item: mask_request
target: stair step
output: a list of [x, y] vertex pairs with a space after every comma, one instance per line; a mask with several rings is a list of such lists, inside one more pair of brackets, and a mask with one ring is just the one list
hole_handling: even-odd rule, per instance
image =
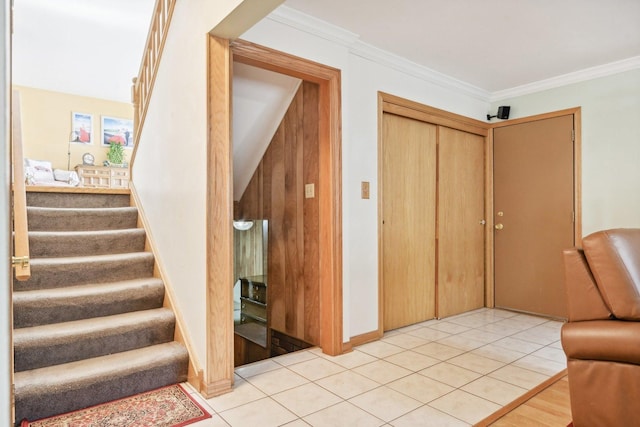
[[136, 207], [96, 208], [79, 209], [61, 208], [52, 208], [31, 206], [27, 208], [28, 227], [30, 231], [78, 231], [123, 229], [136, 228], [137, 224], [138, 212]]
[[27, 191], [27, 206], [49, 207], [56, 208], [102, 208], [127, 207], [131, 205], [129, 194], [110, 194], [105, 192], [97, 193], [50, 192], [37, 192]]
[[128, 253], [78, 257], [56, 258], [36, 258], [31, 261], [31, 277], [25, 281], [14, 281], [14, 291], [56, 288], [93, 283], [104, 283], [112, 281], [119, 281], [153, 276], [154, 258], [151, 252]]
[[59, 288], [14, 292], [13, 296], [14, 312], [14, 328], [20, 328], [48, 324], [54, 322], [65, 322], [100, 316], [106, 316], [140, 310], [146, 310], [161, 307], [164, 299], [164, 285], [161, 279], [155, 278], [144, 278], [125, 281], [83, 285]]
[[72, 411], [169, 385], [186, 381], [186, 376], [188, 365], [188, 353], [182, 345], [175, 341], [134, 350], [53, 366], [15, 373], [15, 402], [16, 420], [28, 419], [32, 420]]
[[96, 255], [139, 252], [144, 251], [146, 235], [144, 229], [135, 228], [123, 230], [85, 231], [29, 231], [29, 245], [31, 258], [50, 257], [71, 257], [89, 255]]
[[98, 317], [68, 322], [18, 329], [14, 330], [14, 342], [15, 368], [16, 372], [56, 365], [140, 348], [172, 341], [174, 337], [175, 318], [172, 311], [166, 308], [147, 310], [121, 314], [105, 317]]

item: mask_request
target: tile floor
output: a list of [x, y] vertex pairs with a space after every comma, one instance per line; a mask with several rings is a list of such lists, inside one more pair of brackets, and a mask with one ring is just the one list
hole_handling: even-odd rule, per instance
[[386, 333], [381, 340], [357, 347], [350, 353], [334, 357], [325, 355], [317, 348], [285, 355], [237, 368], [234, 392], [206, 400], [193, 393], [213, 417], [190, 426], [202, 427], [339, 426], [396, 426], [466, 426], [474, 424], [566, 367], [566, 360], [559, 341], [561, 322], [495, 309], [481, 309], [441, 320], [432, 320]]

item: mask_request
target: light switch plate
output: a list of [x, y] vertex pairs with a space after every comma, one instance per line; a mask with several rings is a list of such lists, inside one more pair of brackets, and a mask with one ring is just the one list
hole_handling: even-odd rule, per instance
[[369, 199], [370, 197], [370, 183], [365, 181], [361, 182], [361, 198], [364, 199]]
[[315, 196], [315, 186], [312, 182], [311, 184], [306, 184], [305, 187], [305, 198], [314, 198]]

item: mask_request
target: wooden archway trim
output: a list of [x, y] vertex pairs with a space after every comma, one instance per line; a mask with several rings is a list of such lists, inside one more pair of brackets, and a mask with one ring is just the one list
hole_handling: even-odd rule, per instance
[[209, 42], [208, 100], [207, 199], [207, 303], [207, 367], [201, 387], [204, 396], [214, 396], [229, 391], [233, 384], [233, 323], [232, 319], [233, 243], [232, 224], [233, 216], [231, 138], [232, 109], [231, 104], [232, 65], [235, 61], [306, 80], [319, 85], [319, 180], [318, 185], [320, 238], [319, 242], [320, 324], [320, 345], [324, 353], [331, 355], [341, 354], [343, 350], [342, 242], [341, 147], [341, 78], [340, 70], [241, 40], [231, 41], [211, 36]]

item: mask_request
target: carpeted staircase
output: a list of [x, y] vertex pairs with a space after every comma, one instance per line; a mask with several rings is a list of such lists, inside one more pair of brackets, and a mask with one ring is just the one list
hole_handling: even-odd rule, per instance
[[171, 309], [163, 308], [164, 288], [162, 281], [154, 276], [154, 256], [145, 250], [145, 232], [137, 226], [137, 210], [129, 205], [129, 194], [47, 193], [30, 193], [27, 197], [32, 277], [24, 282], [14, 281], [14, 335], [16, 422], [25, 419], [34, 420], [86, 407], [175, 383], [187, 381], [188, 353], [184, 346], [174, 340], [175, 317]]

